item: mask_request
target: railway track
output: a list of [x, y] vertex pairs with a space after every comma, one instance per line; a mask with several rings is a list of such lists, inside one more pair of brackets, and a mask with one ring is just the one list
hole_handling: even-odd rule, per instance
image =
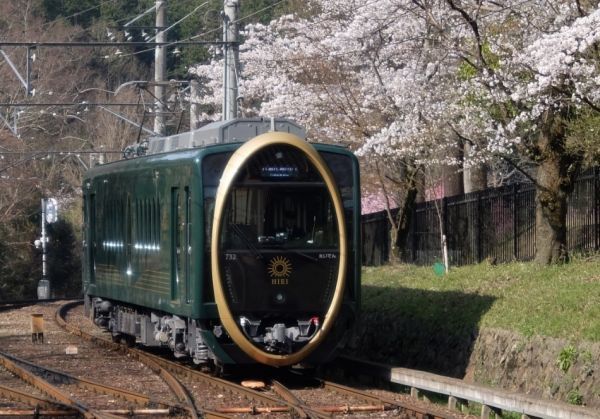
[[[66, 313], [78, 303], [70, 303], [61, 307], [56, 316], [58, 323], [73, 333], [91, 340], [98, 344], [126, 351], [129, 355], [137, 358], [142, 362], [150, 362], [173, 374], [184, 384], [195, 401], [197, 409], [224, 414], [255, 414], [264, 413], [274, 415], [283, 413], [297, 417], [314, 418], [323, 418], [338, 414], [366, 416], [371, 413], [392, 412], [395, 417], [418, 418], [446, 418], [450, 416], [440, 411], [430, 410], [388, 399], [327, 381], [311, 378], [313, 384], [297, 389], [291, 389], [276, 380], [265, 380], [270, 381], [263, 391], [252, 390], [236, 383], [204, 373], [177, 362], [133, 348], [128, 348], [109, 339], [100, 339], [97, 334], [86, 332], [66, 320]], [[224, 392], [230, 395], [226, 398]]]
[[[38, 415], [47, 415], [47, 411], [55, 412], [52, 415], [64, 414], [68, 416], [79, 415], [88, 418], [114, 418], [118, 414], [132, 415], [141, 414], [142, 410], [131, 407], [124, 409], [102, 409], [91, 407], [90, 402], [98, 405], [98, 395], [121, 399], [133, 405], [144, 407], [143, 412], [147, 415], [175, 415], [181, 411], [183, 407], [164, 402], [151, 400], [149, 397], [123, 389], [106, 385], [81, 378], [38, 365], [6, 353], [0, 351], [0, 365], [7, 371], [50, 398], [32, 395], [29, 393], [5, 386], [0, 386], [0, 394], [31, 406], [35, 406]], [[90, 399], [90, 393], [95, 400], [88, 402], [83, 399]], [[41, 406], [46, 411], [40, 411]]]
[[8, 301], [0, 301], [0, 312], [12, 310], [18, 308], [35, 305], [37, 304], [44, 303], [61, 301], [65, 301], [65, 299], [51, 299], [41, 300], [37, 299], [35, 300], [30, 300]]
[[[370, 392], [342, 386], [335, 383], [290, 373], [268, 373], [261, 378], [265, 385], [261, 391], [251, 389], [234, 382], [206, 374], [180, 363], [171, 361], [161, 356], [113, 342], [110, 335], [96, 327], [83, 315], [77, 301], [61, 305], [54, 313], [56, 322], [81, 349], [86, 345], [97, 348], [98, 356], [112, 355], [116, 364], [122, 359], [143, 364], [144, 368], [163, 380], [165, 390], [157, 391], [151, 396], [145, 395], [146, 391], [125, 390], [65, 372], [73, 362], [55, 353], [39, 358], [55, 360], [62, 368], [52, 368], [40, 365], [37, 356], [29, 355], [30, 360], [20, 359], [8, 353], [0, 353], [0, 416], [29, 416], [33, 415], [113, 418], [117, 416], [192, 417], [222, 418], [229, 417], [243, 417], [260, 414], [264, 417], [329, 418], [336, 415], [363, 417], [444, 418], [460, 416], [398, 400]], [[20, 387], [2, 380], [2, 371], [22, 382]], [[56, 331], [49, 335], [49, 341], [57, 341]], [[119, 377], [121, 370], [116, 366], [113, 377]], [[159, 386], [154, 381], [146, 389], [155, 389]], [[11, 399], [13, 404], [2, 404], [3, 399]], [[51, 342], [36, 347], [50, 346]], [[18, 367], [24, 371], [16, 373]]]

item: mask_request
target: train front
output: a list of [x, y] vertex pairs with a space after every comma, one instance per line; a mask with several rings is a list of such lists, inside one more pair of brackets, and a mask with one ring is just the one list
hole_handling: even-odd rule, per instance
[[227, 163], [216, 192], [211, 239], [211, 258], [213, 287], [221, 323], [235, 344], [248, 356], [258, 362], [274, 366], [290, 365], [300, 362], [321, 345], [333, 327], [341, 307], [345, 289], [347, 262], [347, 234], [342, 200], [331, 172], [317, 151], [308, 143], [288, 133], [272, 132], [253, 138], [236, 150]]

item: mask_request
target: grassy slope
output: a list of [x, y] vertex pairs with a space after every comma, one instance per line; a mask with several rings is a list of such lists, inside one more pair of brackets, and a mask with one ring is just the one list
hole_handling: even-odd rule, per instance
[[[417, 267], [408, 265], [365, 268], [363, 272], [363, 306], [365, 312], [385, 311], [400, 315], [408, 315], [450, 328], [449, 332], [461, 332], [465, 324], [514, 330], [527, 336], [542, 335], [573, 340], [600, 341], [600, 256], [585, 259], [577, 259], [568, 265], [543, 267], [533, 263], [513, 263], [494, 266], [484, 263], [479, 265], [453, 268], [447, 276], [437, 277], [431, 267]], [[475, 307], [478, 301], [482, 301], [479, 307]]]

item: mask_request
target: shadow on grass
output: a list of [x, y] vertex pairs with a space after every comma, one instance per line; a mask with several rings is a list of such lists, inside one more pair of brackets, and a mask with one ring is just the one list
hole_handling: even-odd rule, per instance
[[436, 291], [402, 288], [363, 286], [362, 291], [363, 302], [361, 320], [355, 337], [350, 347], [349, 354], [370, 360], [397, 366], [422, 370], [459, 378], [464, 377], [478, 332], [480, 320], [493, 304], [495, 297], [454, 291]]

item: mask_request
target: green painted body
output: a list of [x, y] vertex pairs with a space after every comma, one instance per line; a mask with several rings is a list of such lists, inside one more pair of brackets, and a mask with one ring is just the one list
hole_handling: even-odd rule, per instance
[[[120, 161], [96, 167], [88, 171], [83, 182], [84, 211], [83, 286], [85, 295], [118, 301], [141, 308], [199, 320], [218, 320], [218, 314], [212, 291], [210, 272], [210, 260], [206, 251], [206, 230], [213, 222], [204, 215], [204, 195], [202, 177], [202, 161], [207, 155], [234, 151], [240, 144], [232, 143], [153, 155]], [[360, 192], [358, 164], [354, 155], [346, 149], [336, 146], [314, 144], [317, 151], [346, 156], [352, 161], [352, 174], [351, 187], [340, 191], [346, 207], [351, 208], [351, 220], [346, 220], [350, 242], [347, 290], [342, 311], [352, 312], [351, 318], [357, 318], [360, 301]], [[221, 351], [214, 336], [210, 333], [207, 337], [214, 344], [213, 351]]]

